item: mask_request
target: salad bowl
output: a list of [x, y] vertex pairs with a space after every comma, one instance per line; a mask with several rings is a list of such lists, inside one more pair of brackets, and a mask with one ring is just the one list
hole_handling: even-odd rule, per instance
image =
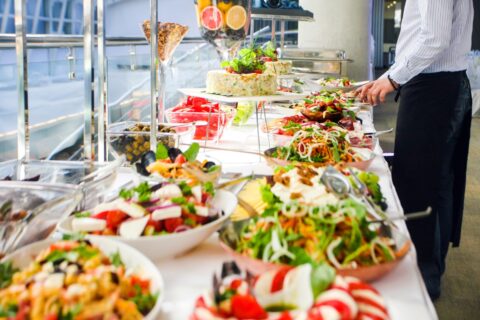
[[[161, 306], [165, 293], [165, 288], [163, 279], [157, 267], [152, 262], [136, 249], [121, 242], [115, 241], [109, 239], [91, 238], [87, 238], [90, 243], [99, 248], [103, 254], [110, 257], [118, 254], [128, 273], [132, 273], [137, 274], [143, 278], [150, 280], [150, 291], [154, 293], [158, 293], [157, 299], [152, 309], [144, 317], [144, 319], [151, 320], [157, 319], [161, 310]], [[25, 269], [34, 261], [35, 256], [54, 245], [59, 240], [49, 239], [33, 243], [14, 252], [5, 257], [0, 261], [3, 263], [8, 262], [12, 263], [14, 268]]]
[[[233, 212], [237, 204], [237, 199], [234, 194], [223, 190], [217, 190], [216, 194], [212, 201], [211, 206], [221, 210], [222, 214], [216, 219], [204, 225], [191, 229], [182, 232], [147, 236], [143, 236], [136, 238], [128, 238], [117, 235], [108, 236], [100, 235], [88, 235], [93, 239], [101, 239], [108, 238], [122, 242], [135, 248], [154, 261], [171, 257], [178, 256], [192, 249], [204, 241], [216, 231], [220, 229]], [[61, 233], [69, 235], [74, 234], [72, 222], [75, 218], [74, 216], [69, 216], [60, 221], [57, 228]]]
[[[381, 278], [396, 268], [409, 251], [411, 246], [411, 240], [404, 234], [394, 226], [385, 226], [381, 229], [385, 236], [391, 238], [395, 244], [395, 260], [375, 265], [367, 266], [362, 266], [354, 269], [350, 268], [340, 269], [336, 268], [337, 274], [347, 277], [354, 277], [367, 282], [371, 282]], [[232, 257], [241, 268], [255, 275], [259, 275], [272, 270], [280, 270], [288, 265], [277, 263], [267, 262], [260, 259], [253, 258], [236, 251], [237, 245], [240, 240], [240, 233], [249, 222], [250, 219], [243, 219], [245, 220], [232, 221], [223, 228], [220, 232], [219, 238], [221, 247]]]
[[[367, 170], [377, 155], [371, 150], [367, 148], [358, 148], [352, 147], [353, 150], [361, 157], [362, 161], [348, 162], [339, 162], [347, 166], [356, 168], [362, 170]], [[278, 147], [274, 147], [264, 151], [264, 156], [268, 164], [273, 167], [282, 166], [286, 166], [295, 163], [295, 161], [285, 160], [274, 157], [274, 153], [275, 153]], [[331, 165], [333, 164], [331, 163], [300, 162], [300, 163], [310, 165], [317, 167], [321, 167]]]

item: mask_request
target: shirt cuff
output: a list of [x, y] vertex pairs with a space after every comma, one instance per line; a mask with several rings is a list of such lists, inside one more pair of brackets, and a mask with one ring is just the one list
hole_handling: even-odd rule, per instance
[[390, 71], [389, 74], [391, 79], [395, 82], [400, 85], [403, 85], [408, 82], [411, 78], [411, 76], [407, 69], [404, 67], [400, 67], [402, 68], [394, 68], [396, 69]]

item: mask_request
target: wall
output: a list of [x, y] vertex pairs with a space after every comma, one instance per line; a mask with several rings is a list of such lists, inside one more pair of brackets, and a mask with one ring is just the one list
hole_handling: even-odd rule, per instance
[[[143, 21], [150, 18], [150, 0], [122, 0], [109, 5], [106, 12], [106, 28], [108, 36], [143, 36], [141, 25]], [[175, 22], [189, 26], [190, 29], [187, 35], [189, 37], [199, 36], [195, 9], [193, 0], [158, 0], [158, 17], [161, 22]]]
[[351, 78], [359, 81], [368, 79], [370, 72], [370, 59], [371, 23], [370, 18], [372, 7], [372, 0], [300, 0], [300, 4], [306, 9], [314, 12], [315, 18], [315, 22], [301, 22], [299, 25], [299, 47], [314, 47], [332, 49], [342, 49], [346, 50], [348, 57], [355, 61], [349, 65], [349, 74]]

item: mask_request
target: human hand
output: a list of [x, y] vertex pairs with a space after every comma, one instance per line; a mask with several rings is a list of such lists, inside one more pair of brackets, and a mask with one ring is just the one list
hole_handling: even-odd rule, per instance
[[380, 102], [384, 102], [387, 95], [395, 90], [395, 89], [390, 82], [388, 78], [381, 78], [377, 80], [369, 83], [356, 90], [356, 95], [359, 96], [361, 101], [370, 103], [370, 104], [375, 106]]

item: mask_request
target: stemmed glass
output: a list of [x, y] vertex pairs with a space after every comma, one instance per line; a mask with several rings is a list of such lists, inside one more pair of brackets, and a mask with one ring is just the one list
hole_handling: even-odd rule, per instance
[[250, 23], [251, 7], [251, 0], [194, 0], [197, 16], [197, 20], [202, 38], [213, 45], [222, 61], [230, 60], [234, 57], [242, 42], [246, 37]]

